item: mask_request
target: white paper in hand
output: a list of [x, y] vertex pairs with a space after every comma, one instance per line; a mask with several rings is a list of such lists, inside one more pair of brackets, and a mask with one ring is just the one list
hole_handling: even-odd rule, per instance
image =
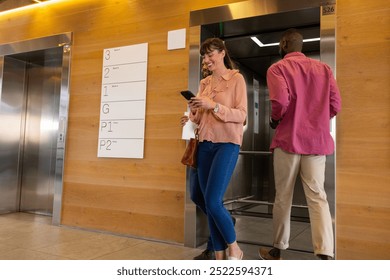
[[[189, 120], [183, 127], [182, 132], [182, 139], [187, 140], [189, 140], [191, 138], [195, 138], [194, 130], [196, 129], [196, 124]], [[185, 112], [184, 115], [188, 116], [189, 114], [189, 112]]]

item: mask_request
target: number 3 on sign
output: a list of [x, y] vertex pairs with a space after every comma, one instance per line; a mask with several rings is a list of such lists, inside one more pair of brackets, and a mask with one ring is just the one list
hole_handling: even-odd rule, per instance
[[104, 58], [106, 59], [104, 60], [109, 60], [111, 58], [110, 55], [110, 50], [106, 50], [105, 53]]

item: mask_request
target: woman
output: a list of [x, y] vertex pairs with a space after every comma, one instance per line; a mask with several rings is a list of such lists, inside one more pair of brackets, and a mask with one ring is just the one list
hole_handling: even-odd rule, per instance
[[223, 198], [236, 164], [243, 135], [243, 124], [246, 120], [247, 108], [247, 99], [246, 84], [242, 75], [235, 69], [222, 40], [218, 38], [209, 38], [202, 44], [200, 52], [207, 68], [212, 74], [200, 81], [199, 91], [197, 95], [189, 101], [190, 113], [190, 119], [198, 125], [199, 139], [198, 155], [197, 155], [199, 183], [204, 196], [208, 219], [209, 227], [215, 254], [217, 260], [226, 259], [226, 247], [229, 260], [242, 259], [243, 253], [237, 244], [234, 226], [230, 215], [223, 205]]
[[[190, 197], [197, 207], [199, 207], [204, 214], [207, 215], [207, 211], [205, 205], [204, 197], [199, 184], [197, 169], [193, 168], [189, 168], [189, 183]], [[214, 260], [215, 256], [211, 238], [209, 235], [206, 249], [199, 255], [193, 258], [195, 260]], [[202, 65], [201, 73], [203, 78], [204, 78], [211, 74], [203, 60]], [[183, 127], [188, 121], [189, 117], [185, 115], [180, 118], [180, 122]]]

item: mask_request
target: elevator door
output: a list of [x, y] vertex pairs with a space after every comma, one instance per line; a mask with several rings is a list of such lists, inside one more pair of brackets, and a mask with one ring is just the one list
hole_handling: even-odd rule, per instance
[[[224, 197], [224, 204], [234, 215], [251, 216], [266, 218], [271, 218], [275, 192], [273, 174], [272, 155], [269, 150], [270, 143], [274, 132], [269, 126], [270, 104], [266, 80], [266, 72], [270, 65], [279, 60], [279, 41], [283, 32], [289, 28], [297, 28], [303, 35], [304, 39], [309, 39], [303, 46], [303, 54], [325, 62], [334, 67], [335, 41], [335, 17], [333, 13], [327, 13], [322, 10], [323, 1], [314, 0], [299, 1], [249, 0], [204, 10], [192, 11], [190, 15], [190, 50], [189, 89], [194, 91], [198, 87], [200, 76], [200, 67], [199, 50], [202, 41], [209, 37], [217, 37], [223, 40], [231, 58], [236, 62], [247, 83], [248, 105], [248, 117], [239, 158], [231, 181]], [[207, 240], [207, 235], [202, 229], [206, 228], [200, 213], [187, 195], [186, 200], [186, 215], [185, 246], [198, 246]], [[291, 218], [300, 222], [309, 222], [309, 217], [306, 200], [300, 180], [298, 179], [295, 186]], [[335, 155], [327, 157], [325, 187], [332, 216], [334, 218], [335, 204]], [[258, 237], [250, 243], [259, 243]], [[187, 178], [187, 191], [190, 188], [188, 177]], [[331, 132], [335, 138], [334, 128]]]
[[61, 78], [62, 48], [49, 49], [9, 56], [4, 56], [0, 118], [7, 118], [7, 133], [1, 136], [1, 146], [0, 159], [1, 163], [0, 182], [0, 212], [15, 212], [19, 211], [47, 215], [53, 215], [53, 203], [57, 141], [58, 130], [60, 85]]

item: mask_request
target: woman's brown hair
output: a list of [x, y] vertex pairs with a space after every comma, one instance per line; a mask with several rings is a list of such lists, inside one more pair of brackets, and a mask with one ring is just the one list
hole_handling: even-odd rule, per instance
[[225, 51], [224, 61], [224, 65], [229, 69], [236, 69], [235, 65], [231, 59], [223, 41], [221, 39], [217, 38], [207, 38], [202, 44], [200, 49], [200, 53], [203, 57], [206, 54], [215, 50], [216, 50], [220, 51], [218, 52]]

